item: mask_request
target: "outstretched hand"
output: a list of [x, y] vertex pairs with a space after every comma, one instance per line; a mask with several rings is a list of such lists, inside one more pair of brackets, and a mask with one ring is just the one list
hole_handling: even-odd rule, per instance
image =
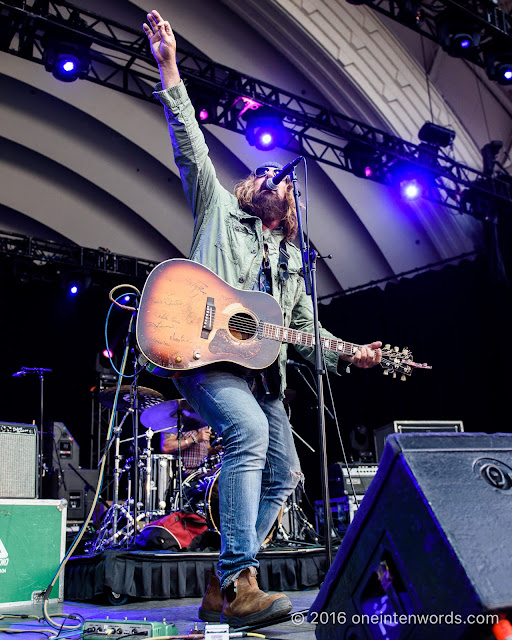
[[149, 40], [152, 53], [159, 67], [162, 78], [162, 83], [165, 88], [179, 82], [179, 74], [176, 62], [176, 40], [169, 22], [164, 20], [156, 10], [152, 10], [147, 16], [148, 22], [143, 24], [144, 31]]
[[363, 346], [347, 361], [359, 368], [370, 368], [375, 366], [381, 362], [382, 356], [382, 352], [380, 348], [383, 342], [375, 341], [367, 345]]

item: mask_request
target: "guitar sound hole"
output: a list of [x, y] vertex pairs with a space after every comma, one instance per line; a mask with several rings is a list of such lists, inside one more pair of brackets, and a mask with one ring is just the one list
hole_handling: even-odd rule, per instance
[[231, 317], [228, 324], [229, 330], [232, 336], [240, 340], [247, 340], [251, 338], [256, 334], [257, 328], [257, 323], [253, 317], [246, 313], [239, 313]]

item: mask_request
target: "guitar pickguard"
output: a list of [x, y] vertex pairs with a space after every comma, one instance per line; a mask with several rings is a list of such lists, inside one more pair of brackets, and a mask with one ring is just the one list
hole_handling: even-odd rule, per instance
[[238, 341], [232, 338], [227, 330], [223, 329], [219, 329], [209, 344], [209, 350], [216, 355], [235, 355], [244, 359], [249, 360], [255, 357], [260, 352], [262, 344], [260, 340], [246, 340]]

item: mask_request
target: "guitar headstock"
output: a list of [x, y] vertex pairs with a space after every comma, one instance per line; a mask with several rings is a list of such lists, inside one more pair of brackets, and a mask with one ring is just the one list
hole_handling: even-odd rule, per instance
[[391, 374], [394, 379], [400, 373], [400, 379], [404, 381], [410, 376], [414, 368], [429, 369], [433, 368], [425, 363], [417, 363], [413, 361], [412, 352], [407, 347], [400, 350], [398, 346], [392, 348], [390, 344], [386, 344], [382, 349], [382, 356], [381, 365], [384, 370], [384, 375]]

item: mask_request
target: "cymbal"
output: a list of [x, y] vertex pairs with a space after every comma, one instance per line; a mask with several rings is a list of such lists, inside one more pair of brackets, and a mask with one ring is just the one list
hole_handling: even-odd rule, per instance
[[[164, 397], [160, 392], [144, 387], [139, 386], [137, 389], [137, 396], [140, 410], [142, 411], [152, 406], [164, 402]], [[127, 410], [131, 405], [131, 395], [132, 389], [130, 385], [121, 385], [117, 407], [118, 410]], [[98, 392], [98, 398], [100, 403], [107, 408], [113, 408], [116, 391], [116, 387], [109, 387]]]
[[173, 433], [177, 433], [178, 415], [178, 411], [181, 410], [182, 424], [184, 430], [196, 430], [206, 426], [206, 422], [197, 414], [185, 399], [179, 399], [162, 402], [149, 408], [142, 413], [140, 419], [141, 423], [147, 428], [156, 431], [166, 430], [168, 432]]

